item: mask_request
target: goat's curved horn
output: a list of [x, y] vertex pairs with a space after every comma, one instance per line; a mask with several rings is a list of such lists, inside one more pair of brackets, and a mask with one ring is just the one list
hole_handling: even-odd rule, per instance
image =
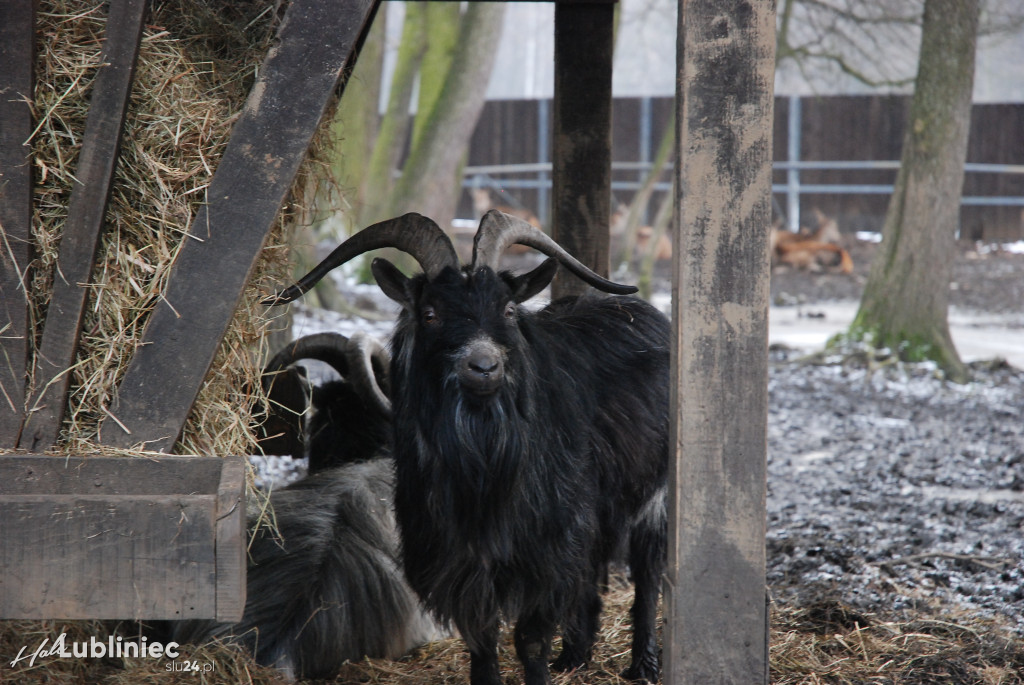
[[638, 292], [636, 287], [613, 282], [602, 277], [583, 264], [547, 235], [532, 225], [523, 220], [495, 210], [490, 210], [483, 217], [474, 239], [472, 267], [474, 271], [486, 266], [496, 271], [501, 255], [507, 247], [513, 244], [522, 244], [533, 248], [555, 259], [581, 279], [596, 288], [606, 292], [617, 294], [628, 294]]
[[[391, 417], [392, 405], [387, 393], [388, 385], [387, 376], [390, 365], [390, 355], [378, 340], [362, 332], [358, 332], [350, 338], [347, 353], [349, 361], [349, 379], [356, 391], [365, 402], [375, 405], [385, 416]], [[377, 369], [373, 363], [377, 362]]]
[[277, 294], [262, 301], [264, 305], [273, 306], [293, 301], [308, 291], [328, 273], [335, 268], [366, 252], [376, 249], [391, 247], [406, 252], [415, 258], [429, 278], [433, 279], [446, 267], [459, 268], [458, 256], [450, 239], [433, 220], [416, 213], [409, 213], [402, 216], [374, 224], [353, 235], [343, 242], [321, 262], [295, 284]]
[[274, 375], [301, 359], [314, 359], [327, 363], [343, 377], [348, 377], [350, 372], [347, 351], [350, 345], [348, 337], [332, 332], [323, 332], [302, 337], [288, 344], [276, 353], [265, 366], [262, 377], [265, 385]]
[[[322, 332], [300, 338], [288, 344], [272, 357], [264, 369], [263, 376], [265, 385], [276, 373], [302, 359], [314, 359], [328, 364], [351, 384], [356, 393], [368, 404], [375, 406], [386, 416], [391, 417], [391, 404], [388, 394], [387, 374], [390, 366], [390, 355], [379, 341], [359, 331], [350, 338], [334, 332]], [[375, 361], [380, 373], [373, 366]]]

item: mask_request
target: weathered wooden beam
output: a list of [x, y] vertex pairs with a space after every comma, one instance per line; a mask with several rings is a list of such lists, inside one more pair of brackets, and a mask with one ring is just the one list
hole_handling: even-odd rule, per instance
[[246, 592], [245, 462], [243, 457], [183, 457], [137, 458], [19, 455], [0, 455], [0, 618], [65, 619], [173, 619], [202, 618], [235, 623], [243, 614]]
[[33, 126], [31, 102], [34, 90], [34, 0], [0, 2], [0, 137], [0, 307], [0, 448], [16, 448], [24, 417], [29, 341], [29, 305], [27, 295], [28, 268], [33, 254], [31, 231], [32, 201], [32, 171], [31, 148], [28, 142]]
[[768, 620], [765, 582], [768, 258], [775, 30], [774, 3], [733, 0], [684, 0], [679, 6], [677, 122], [677, 183], [674, 264], [672, 400], [674, 458], [670, 504], [669, 574], [665, 587], [664, 681], [669, 685], [716, 683], [768, 683]]
[[220, 476], [216, 506], [218, 512], [215, 527], [216, 598], [215, 619], [221, 622], [237, 622], [242, 618], [247, 597], [247, 555], [248, 545], [247, 512], [244, 498], [246, 490], [246, 461], [240, 457], [225, 457]]
[[149, 450], [170, 451], [178, 437], [240, 299], [260, 251], [346, 65], [355, 58], [361, 37], [368, 28], [377, 5], [376, 0], [352, 0], [342, 3], [326, 0], [291, 0], [279, 31], [276, 44], [270, 51], [208, 189], [208, 201], [190, 228], [191, 239], [182, 247], [162, 298], [147, 323], [143, 343], [130, 362], [111, 410], [120, 423], [108, 420], [101, 427], [102, 443], [119, 446], [145, 445]]
[[[555, 76], [553, 108], [552, 167], [552, 236], [573, 255], [601, 275], [607, 276], [609, 271], [610, 247], [612, 70], [614, 5], [609, 3], [555, 3]], [[588, 286], [570, 274], [560, 273], [552, 284], [553, 297], [582, 293]]]
[[87, 284], [92, 273], [115, 169], [130, 95], [147, 2], [143, 0], [125, 0], [111, 3], [105, 31], [106, 38], [92, 93], [69, 209], [61, 239], [51, 295], [34, 372], [33, 391], [19, 445], [30, 450], [44, 450], [56, 442], [65, 410], [70, 369], [74, 361], [88, 294]]

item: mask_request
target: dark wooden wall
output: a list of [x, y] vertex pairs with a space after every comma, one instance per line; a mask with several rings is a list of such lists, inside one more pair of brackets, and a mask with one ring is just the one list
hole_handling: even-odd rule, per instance
[[[801, 159], [805, 161], [866, 160], [899, 160], [909, 100], [907, 96], [831, 96], [802, 99]], [[534, 101], [488, 101], [471, 141], [468, 165], [529, 163], [537, 161], [538, 137], [538, 103]], [[973, 108], [968, 163], [1024, 164], [1024, 104], [978, 104]], [[837, 218], [843, 231], [880, 230], [888, 202], [888, 195], [870, 194], [803, 194], [801, 204], [803, 215], [815, 208]], [[1006, 241], [1024, 239], [1023, 207], [968, 207], [961, 211], [962, 236], [971, 240]], [[634, 162], [640, 160], [641, 104], [639, 99], [615, 99], [613, 109], [613, 162]], [[1024, 175], [968, 174], [964, 186], [965, 195], [1024, 197]], [[896, 171], [816, 171], [801, 171], [801, 184], [892, 184]], [[789, 98], [775, 98], [774, 133], [774, 160], [781, 161], [787, 159]], [[660, 137], [671, 119], [672, 98], [652, 99], [651, 156], [655, 154]], [[537, 192], [527, 189], [507, 189], [509, 197], [536, 212]], [[615, 171], [612, 181], [637, 180], [637, 172]], [[459, 216], [472, 216], [471, 204], [464, 197]], [[629, 201], [631, 193], [613, 189], [615, 200]], [[786, 182], [786, 172], [779, 170], [773, 173], [774, 184]], [[777, 193], [776, 197], [785, 208], [785, 197]]]

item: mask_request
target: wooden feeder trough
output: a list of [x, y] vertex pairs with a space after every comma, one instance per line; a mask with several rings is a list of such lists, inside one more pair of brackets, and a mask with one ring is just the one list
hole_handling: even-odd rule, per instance
[[[0, 618], [91, 619], [241, 619], [246, 572], [242, 461], [192, 457], [145, 458], [0, 456]], [[175, 446], [245, 290], [255, 264], [330, 101], [340, 92], [381, 0], [290, 0], [245, 106], [241, 110], [188, 233], [198, 238], [183, 243], [115, 392], [97, 433], [106, 448], [168, 454]], [[58, 446], [84, 320], [116, 170], [148, 3], [140, 0], [109, 4], [103, 49], [91, 90], [88, 115], [54, 270], [62, 275], [54, 279], [36, 352], [32, 355], [33, 325], [25, 286], [33, 260], [33, 171], [31, 141], [36, 125], [29, 95], [34, 92], [36, 7], [33, 3], [0, 3], [0, 93], [22, 94], [0, 98], [0, 215], [5, 240], [0, 267], [0, 449], [19, 449], [35, 454]], [[614, 0], [556, 2], [556, 67], [560, 73], [554, 120], [555, 225], [607, 226], [610, 197], [611, 56]], [[593, 254], [566, 234], [557, 237], [568, 249], [607, 270], [607, 231]]]
[[0, 456], [0, 564], [0, 618], [11, 619], [183, 619], [200, 617], [232, 622], [240, 620], [245, 601], [245, 469], [242, 458], [173, 457], [147, 458]]

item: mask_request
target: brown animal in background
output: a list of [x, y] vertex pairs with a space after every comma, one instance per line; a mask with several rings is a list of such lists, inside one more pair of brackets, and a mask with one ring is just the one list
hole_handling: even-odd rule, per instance
[[781, 222], [777, 221], [772, 226], [770, 236], [770, 246], [773, 265], [780, 264], [813, 271], [820, 271], [824, 268], [837, 267], [840, 273], [849, 274], [853, 272], [853, 262], [848, 252], [838, 244], [840, 236], [836, 221], [827, 217], [816, 208], [814, 211], [818, 226], [813, 232], [805, 228], [796, 233], [781, 228]]
[[[651, 241], [655, 234], [654, 228], [650, 226], [641, 226], [636, 229], [636, 238], [634, 248], [634, 259], [642, 259], [651, 253]], [[618, 203], [610, 218], [610, 230], [613, 237], [623, 239], [626, 232], [629, 207], [622, 203]], [[671, 238], [663, 232], [657, 239], [653, 256], [656, 261], [671, 260], [672, 252]]]
[[[643, 226], [638, 229], [637, 235], [636, 248], [637, 253], [641, 255], [648, 255], [651, 251], [651, 241], [654, 234], [654, 229], [649, 226]], [[672, 247], [670, 237], [663, 232], [657, 239], [653, 254], [655, 261], [662, 261], [671, 259], [672, 255]]]
[[488, 210], [495, 209], [504, 213], [521, 219], [538, 229], [542, 229], [541, 222], [535, 214], [526, 208], [510, 206], [496, 203], [489, 188], [478, 187], [470, 189], [475, 214], [478, 218], [483, 216]]

